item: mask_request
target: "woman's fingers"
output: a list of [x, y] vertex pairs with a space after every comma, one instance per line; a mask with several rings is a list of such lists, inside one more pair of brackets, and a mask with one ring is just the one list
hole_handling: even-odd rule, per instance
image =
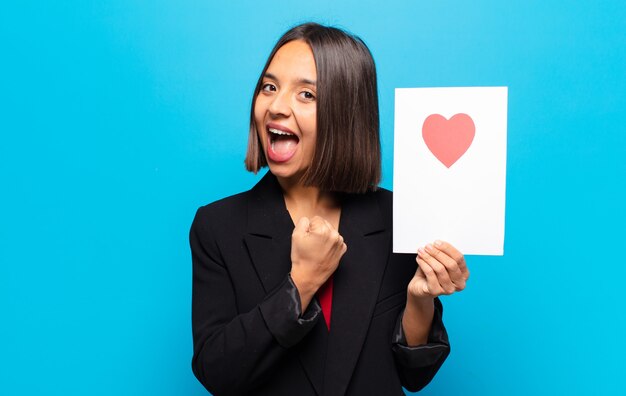
[[433, 268], [424, 260], [418, 256], [417, 261], [420, 269], [424, 275], [426, 279], [426, 284], [427, 290], [423, 290], [424, 294], [428, 294], [433, 296], [437, 296], [445, 293], [445, 291], [441, 285], [439, 281], [438, 277]]
[[429, 244], [424, 248], [419, 248], [416, 260], [419, 267], [409, 285], [409, 292], [417, 297], [424, 296], [431, 296], [436, 297], [444, 294], [448, 295], [464, 289], [469, 275], [464, 257], [458, 250], [448, 243], [441, 241], [436, 241], [433, 245]]
[[314, 233], [321, 234], [322, 234], [329, 231], [325, 220], [322, 218], [318, 216], [313, 216], [315, 217], [311, 218], [310, 223], [309, 230]]
[[343, 237], [339, 234], [338, 230], [335, 229], [330, 222], [329, 222], [325, 219], [318, 216], [316, 216], [324, 222], [325, 227], [328, 232], [329, 238], [330, 241], [334, 243], [336, 248], [341, 251], [343, 250], [345, 246]]
[[443, 294], [451, 294], [456, 291], [456, 287], [451, 278], [445, 265], [431, 255], [423, 248], [418, 249], [418, 254], [421, 259], [427, 263], [437, 276], [437, 279], [442, 288], [444, 292]]
[[463, 274], [466, 281], [469, 277], [469, 271], [467, 267], [464, 255], [453, 246], [449, 243], [444, 241], [435, 241], [434, 246], [437, 249], [443, 252], [450, 257], [457, 263], [459, 268]]
[[460, 291], [465, 288], [467, 279], [469, 278], [469, 272], [463, 255], [449, 243], [442, 241], [436, 241], [435, 243], [426, 245], [425, 249], [418, 249], [418, 254], [420, 258], [427, 262], [437, 275], [440, 283], [446, 294], [450, 294], [456, 291]]
[[440, 263], [446, 268], [448, 275], [450, 279], [454, 285], [457, 291], [463, 290], [465, 287], [467, 278], [461, 269], [458, 262], [453, 258], [443, 251], [438, 249], [434, 245], [428, 244], [425, 249], [428, 254]]
[[[319, 216], [315, 216], [308, 221], [308, 232], [313, 236], [319, 238], [321, 244], [329, 244], [329, 245], [333, 254], [338, 254], [340, 258], [347, 250], [347, 247], [342, 236], [339, 233], [332, 225], [332, 224], [325, 219]], [[299, 221], [296, 229], [301, 222]]]

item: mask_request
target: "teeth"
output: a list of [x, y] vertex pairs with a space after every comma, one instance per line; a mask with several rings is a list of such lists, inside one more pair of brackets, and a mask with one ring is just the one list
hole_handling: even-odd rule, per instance
[[290, 133], [276, 129], [272, 128], [268, 128], [269, 132], [270, 132], [274, 134], [286, 136], [294, 135], [291, 133]]

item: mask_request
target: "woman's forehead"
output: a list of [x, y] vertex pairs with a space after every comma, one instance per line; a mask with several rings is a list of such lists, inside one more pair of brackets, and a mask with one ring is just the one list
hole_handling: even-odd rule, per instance
[[296, 80], [302, 80], [309, 83], [314, 83], [316, 79], [316, 67], [313, 53], [309, 45], [303, 41], [295, 40], [287, 43], [280, 48], [274, 56], [267, 70], [267, 73], [277, 79]]

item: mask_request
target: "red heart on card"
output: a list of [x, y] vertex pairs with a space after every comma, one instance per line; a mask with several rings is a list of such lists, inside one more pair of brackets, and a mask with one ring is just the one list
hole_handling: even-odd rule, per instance
[[458, 159], [462, 157], [471, 145], [475, 135], [475, 125], [472, 119], [468, 114], [460, 113], [455, 115], [448, 120], [440, 114], [432, 114], [425, 119], [422, 128], [422, 136], [427, 146], [434, 156], [449, 169]]

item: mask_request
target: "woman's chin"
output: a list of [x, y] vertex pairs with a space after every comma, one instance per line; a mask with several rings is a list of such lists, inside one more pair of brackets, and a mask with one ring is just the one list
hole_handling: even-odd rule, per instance
[[283, 165], [273, 164], [269, 163], [269, 169], [272, 174], [280, 180], [282, 180], [291, 184], [295, 184], [299, 183], [302, 178], [304, 171], [295, 171], [292, 167], [288, 167]]
[[273, 175], [277, 177], [277, 178], [288, 179], [294, 178], [296, 174], [297, 173], [292, 170], [291, 170], [284, 166], [276, 165], [272, 165], [270, 164], [269, 168]]

